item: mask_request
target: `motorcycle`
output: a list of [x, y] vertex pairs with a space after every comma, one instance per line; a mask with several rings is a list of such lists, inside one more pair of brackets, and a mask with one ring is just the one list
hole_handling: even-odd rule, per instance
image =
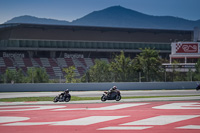
[[120, 101], [121, 99], [121, 94], [119, 90], [115, 91], [117, 92], [110, 92], [112, 93], [104, 92], [101, 98], [101, 102], [102, 100], [103, 102], [107, 100], [113, 100]]
[[71, 95], [69, 93], [67, 94], [62, 93], [60, 94], [54, 98], [53, 102], [69, 102], [71, 99]]

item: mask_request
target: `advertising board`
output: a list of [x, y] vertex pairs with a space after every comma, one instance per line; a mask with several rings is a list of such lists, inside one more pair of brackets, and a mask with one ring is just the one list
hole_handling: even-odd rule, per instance
[[172, 54], [200, 54], [200, 43], [196, 42], [176, 42], [178, 43], [173, 43], [171, 44], [172, 48]]

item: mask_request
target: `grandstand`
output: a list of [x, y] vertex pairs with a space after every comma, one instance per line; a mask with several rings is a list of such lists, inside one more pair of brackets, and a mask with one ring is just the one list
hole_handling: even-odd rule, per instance
[[109, 63], [113, 56], [121, 51], [124, 51], [126, 56], [134, 57], [141, 51], [140, 48], [153, 48], [160, 51], [160, 57], [169, 59], [169, 55], [171, 51], [171, 42], [182, 41], [193, 41], [193, 31], [185, 30], [172, 30], [150, 29], [141, 29], [123, 28], [101, 27], [79, 26], [48, 25], [34, 24], [2, 24], [0, 27], [0, 74], [3, 74], [7, 68], [12, 69], [17, 69], [22, 68], [24, 75], [29, 67], [43, 67], [52, 79], [58, 78], [62, 78], [65, 74], [61, 69], [71, 66], [75, 66], [76, 70], [75, 71], [77, 77], [83, 76], [87, 69], [94, 65], [94, 60], [99, 59], [104, 60]]

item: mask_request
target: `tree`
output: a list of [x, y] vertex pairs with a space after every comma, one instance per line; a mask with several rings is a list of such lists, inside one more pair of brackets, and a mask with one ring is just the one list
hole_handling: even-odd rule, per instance
[[173, 61], [172, 64], [172, 72], [169, 74], [170, 76], [169, 82], [170, 80], [173, 81], [183, 81], [187, 80], [187, 76], [188, 77], [186, 73], [181, 73], [178, 69], [179, 66], [177, 61]]
[[6, 69], [4, 76], [3, 75], [4, 79], [3, 78], [5, 84], [6, 83], [11, 83], [11, 81], [14, 81], [14, 76], [12, 75], [15, 75], [15, 71], [17, 70], [14, 70]]
[[14, 82], [17, 83], [23, 83], [25, 78], [25, 77], [23, 73], [21, 68], [17, 71], [15, 71], [15, 78]]
[[132, 76], [134, 71], [132, 70], [134, 70], [133, 67], [133, 62], [131, 58], [129, 57], [125, 57], [123, 50], [120, 54], [120, 55], [115, 56], [115, 57], [111, 63], [110, 66], [111, 72], [113, 72], [115, 80], [115, 81], [120, 82], [125, 82], [130, 81], [131, 77]]
[[95, 60], [95, 65], [91, 67], [89, 71], [85, 74], [87, 74], [85, 78], [89, 78], [91, 82], [107, 82], [112, 81], [111, 77], [111, 73], [109, 69], [109, 64], [104, 61], [100, 60], [96, 59], [98, 60]]
[[134, 59], [134, 64], [133, 68], [138, 74], [138, 80], [140, 83], [143, 77], [142, 76], [143, 72], [142, 65], [141, 60], [142, 62], [142, 57], [138, 56]]
[[47, 73], [44, 68], [29, 68], [27, 71], [27, 75], [29, 76], [26, 77], [26, 81], [24, 82], [31, 83], [45, 83], [49, 82], [49, 78]]
[[34, 77], [35, 73], [34, 75], [35, 71], [35, 68], [28, 68], [27, 71], [27, 76], [25, 80], [26, 83], [34, 83], [34, 79], [35, 75]]
[[140, 49], [143, 51], [138, 55], [136, 56], [135, 61], [136, 62], [135, 67], [134, 67], [136, 71], [143, 72], [145, 76], [145, 78], [147, 82], [155, 80], [157, 77], [158, 72], [161, 70], [161, 58], [159, 56], [159, 52], [153, 49], [147, 48], [143, 49]]
[[75, 74], [74, 69], [75, 71], [75, 66], [71, 66], [67, 68], [63, 68], [63, 71], [67, 74], [65, 75], [66, 83], [74, 83], [78, 81], [75, 79]]
[[14, 70], [6, 69], [6, 71], [4, 75], [3, 74], [3, 79], [4, 83], [23, 83], [25, 78], [22, 72], [22, 69], [16, 70]]
[[187, 81], [193, 81], [194, 73], [191, 69], [190, 67], [187, 73], [186, 72], [186, 77]]

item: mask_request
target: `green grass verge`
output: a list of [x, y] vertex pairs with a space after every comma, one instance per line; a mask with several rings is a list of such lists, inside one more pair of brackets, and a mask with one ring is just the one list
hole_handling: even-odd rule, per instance
[[[54, 97], [23, 97], [19, 98], [6, 98], [0, 99], [0, 102], [20, 102], [35, 101], [53, 101]], [[140, 96], [126, 97], [122, 97], [122, 99], [128, 99], [143, 98], [152, 98], [167, 97], [185, 97], [196, 96], [200, 96], [200, 95], [177, 95], [175, 96]], [[71, 99], [71, 101], [75, 101], [88, 100], [100, 100], [100, 97], [80, 97], [72, 96]]]
[[[54, 97], [22, 97], [18, 98], [6, 98], [0, 99], [0, 102], [19, 102], [34, 101], [53, 101]], [[71, 101], [75, 101], [88, 100], [98, 100], [101, 98], [97, 97], [80, 97], [72, 96], [71, 99]]]

